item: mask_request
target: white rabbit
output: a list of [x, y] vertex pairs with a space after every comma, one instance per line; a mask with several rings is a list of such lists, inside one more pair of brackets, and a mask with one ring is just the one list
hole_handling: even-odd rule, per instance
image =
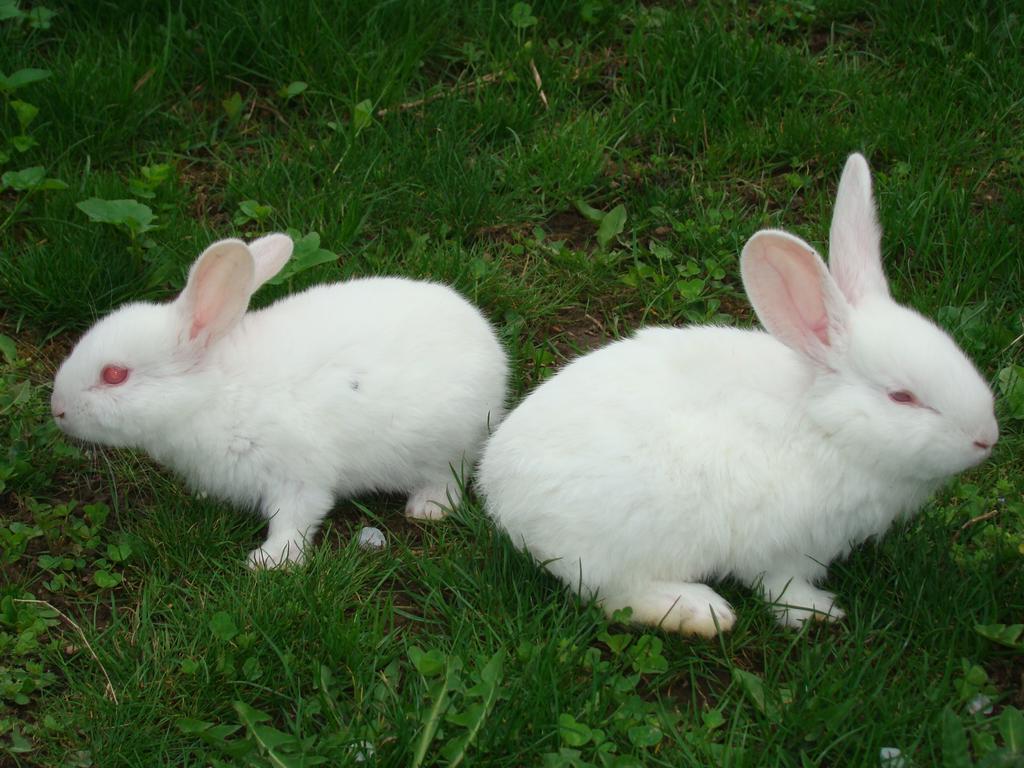
[[634, 620], [687, 634], [711, 635], [734, 626], [732, 606], [703, 582], [730, 575], [762, 591], [782, 623], [797, 627], [809, 618], [842, 618], [833, 595], [816, 587], [830, 562], [866, 538], [883, 533], [896, 517], [914, 512], [946, 478], [986, 459], [999, 435], [989, 388], [949, 336], [922, 316], [892, 301], [880, 261], [880, 238], [866, 160], [857, 154], [850, 156], [840, 182], [831, 231], [830, 272], [810, 245], [782, 231], [758, 231], [743, 248], [741, 267], [745, 289], [767, 332], [722, 327], [650, 328], [576, 360], [539, 387], [508, 415], [486, 446], [476, 479], [490, 514], [510, 536], [567, 585], [599, 600], [608, 614], [630, 605]]
[[302, 560], [303, 543], [313, 535], [337, 498], [373, 491], [410, 493], [405, 514], [418, 518], [440, 517], [461, 498], [457, 474], [473, 465], [489, 430], [504, 415], [507, 369], [505, 352], [482, 313], [445, 285], [393, 277], [368, 278], [314, 287], [247, 314], [250, 296], [285, 264], [294, 249], [290, 237], [275, 233], [249, 244], [232, 238], [214, 243], [194, 262], [184, 291], [171, 304], [132, 303], [103, 318], [85, 334], [57, 373], [51, 405], [56, 422], [68, 435], [106, 445], [140, 448], [183, 475], [194, 487], [242, 505], [257, 506], [270, 522], [265, 544], [249, 554], [251, 566]]

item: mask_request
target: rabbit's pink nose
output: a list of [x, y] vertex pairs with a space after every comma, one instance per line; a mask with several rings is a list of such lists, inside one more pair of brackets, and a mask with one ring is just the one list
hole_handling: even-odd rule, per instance
[[55, 396], [51, 396], [51, 413], [55, 419], [61, 419], [65, 417], [66, 410], [62, 401]]
[[973, 446], [979, 449], [986, 451], [990, 450], [998, 440], [999, 436], [998, 425], [993, 418], [990, 423], [983, 429], [976, 433], [977, 437], [973, 441]]

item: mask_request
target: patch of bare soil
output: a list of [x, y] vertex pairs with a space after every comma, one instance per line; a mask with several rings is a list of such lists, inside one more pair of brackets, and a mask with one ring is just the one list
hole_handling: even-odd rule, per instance
[[[816, 211], [806, 212], [806, 192], [828, 184], [828, 173], [816, 167], [796, 168], [785, 163], [773, 168], [759, 179], [735, 182], [731, 193], [739, 197], [744, 203], [744, 207], [756, 211], [764, 211], [774, 214], [784, 214], [785, 220], [782, 226], [791, 226], [808, 222], [817, 217]], [[798, 174], [805, 179], [803, 186], [794, 188], [791, 178], [791, 174]]]
[[192, 200], [189, 213], [194, 219], [204, 221], [216, 228], [226, 227], [230, 222], [229, 214], [224, 205], [224, 191], [227, 181], [225, 167], [215, 158], [211, 157], [207, 162], [180, 160], [177, 164], [178, 179], [189, 188]]
[[557, 319], [548, 326], [546, 334], [549, 341], [563, 358], [570, 359], [576, 356], [604, 345], [612, 339], [603, 321], [586, 311], [583, 307], [572, 306], [559, 313]]
[[588, 252], [596, 247], [595, 237], [597, 225], [589, 221], [576, 210], [563, 210], [555, 213], [539, 225], [532, 222], [514, 223], [503, 223], [478, 229], [473, 234], [474, 240], [484, 240], [495, 243], [516, 243], [521, 242], [531, 235], [535, 227], [539, 227], [545, 234], [546, 240], [563, 242], [570, 248], [577, 251]]
[[971, 208], [978, 212], [998, 209], [1005, 202], [1005, 189], [1016, 189], [1019, 185], [1020, 171], [1007, 161], [1002, 160], [995, 163], [988, 170], [984, 177], [975, 183], [971, 177], [971, 169], [963, 169], [955, 175], [956, 183], [969, 189], [973, 184], [974, 188], [971, 200]]
[[578, 251], [588, 251], [593, 249], [596, 244], [595, 235], [597, 227], [594, 223], [588, 220], [575, 210], [567, 210], [557, 212], [541, 225], [549, 240], [565, 242], [568, 247]]
[[989, 661], [985, 666], [990, 680], [999, 691], [1006, 694], [1007, 698], [1001, 703], [1001, 707], [1008, 706], [1013, 706], [1019, 709], [1024, 708], [1024, 655], [1007, 652], [1007, 653]]

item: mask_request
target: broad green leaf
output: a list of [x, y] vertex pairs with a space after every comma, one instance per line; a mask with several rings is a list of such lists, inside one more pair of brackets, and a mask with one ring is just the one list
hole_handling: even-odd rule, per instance
[[978, 762], [974, 764], [974, 768], [1024, 768], [1024, 759], [1019, 755], [1015, 754], [1004, 748], [990, 747], [994, 750], [987, 753], [983, 752], [986, 747], [974, 744], [975, 754], [985, 754]]
[[580, 8], [580, 16], [583, 21], [589, 24], [596, 24], [599, 20], [600, 12], [605, 8], [604, 3], [599, 0], [584, 0]]
[[543, 756], [543, 764], [544, 768], [594, 768], [593, 764], [582, 759], [581, 755], [582, 753], [578, 750], [563, 747], [556, 753], [548, 753]]
[[176, 722], [178, 729], [185, 733], [197, 735], [211, 728], [215, 724], [208, 722], [199, 720], [192, 718], [179, 718]]
[[603, 631], [598, 637], [599, 640], [607, 645], [613, 654], [618, 655], [630, 644], [633, 638], [631, 634], [622, 633], [612, 634]]
[[241, 701], [235, 701], [233, 705], [242, 721], [265, 754], [271, 765], [277, 768], [300, 768], [321, 763], [323, 761], [285, 754], [279, 749], [287, 745], [297, 748], [301, 748], [301, 744], [296, 737], [278, 730], [268, 725], [262, 724], [270, 720], [270, 716], [264, 712], [260, 711]]
[[225, 642], [229, 642], [239, 634], [239, 630], [233, 618], [226, 611], [221, 611], [214, 614], [208, 624], [215, 637]]
[[255, 709], [246, 703], [241, 701], [234, 701], [233, 705], [241, 720], [246, 726], [251, 727], [256, 724], [269, 721], [272, 717], [264, 712]]
[[537, 19], [532, 13], [532, 8], [529, 4], [522, 2], [517, 2], [512, 7], [510, 14], [510, 20], [513, 26], [519, 30], [523, 30], [537, 24]]
[[352, 123], [357, 133], [370, 124], [373, 118], [373, 106], [371, 100], [365, 99], [354, 106], [352, 116]]
[[90, 522], [97, 526], [102, 525], [110, 515], [110, 508], [106, 503], [98, 502], [97, 503], [85, 505], [83, 511]]
[[772, 720], [777, 720], [780, 714], [778, 705], [766, 695], [762, 679], [756, 674], [740, 669], [733, 669], [733, 679], [740, 687], [758, 710]]
[[568, 746], [573, 747], [583, 746], [591, 740], [593, 733], [591, 729], [586, 725], [577, 721], [570, 713], [561, 713], [558, 718], [559, 734], [562, 742]]
[[630, 741], [634, 746], [642, 748], [652, 747], [660, 743], [664, 735], [662, 731], [657, 727], [645, 724], [631, 727], [628, 730], [628, 736]]
[[273, 209], [270, 205], [261, 204], [254, 200], [247, 200], [239, 203], [239, 208], [245, 213], [255, 219], [260, 220], [269, 216]]
[[1015, 624], [1011, 625], [999, 624], [991, 625], [976, 625], [975, 630], [978, 634], [992, 641], [1008, 647], [1020, 650], [1024, 650], [1024, 640], [1022, 640], [1022, 634], [1024, 634], [1024, 624]]
[[445, 668], [445, 658], [443, 653], [436, 649], [425, 652], [417, 646], [409, 646], [408, 653], [409, 657], [417, 671], [426, 678], [434, 677], [442, 673]]
[[53, 570], [57, 569], [62, 565], [63, 561], [62, 557], [44, 554], [39, 556], [37, 561], [40, 568], [47, 570]]
[[240, 117], [243, 106], [243, 101], [240, 93], [236, 91], [222, 101], [222, 106], [230, 122], [234, 122]]
[[1024, 714], [1014, 706], [1008, 706], [1002, 711], [998, 721], [998, 728], [1007, 749], [1016, 755], [1024, 755]]
[[251, 725], [253, 734], [264, 747], [269, 750], [275, 750], [284, 745], [288, 744], [292, 744], [296, 741], [295, 737], [270, 726], [264, 725]]
[[581, 199], [577, 199], [574, 203], [578, 211], [587, 219], [595, 223], [600, 223], [604, 217], [605, 213], [594, 208], [589, 205]]
[[718, 728], [724, 725], [726, 721], [720, 708], [716, 708], [702, 712], [702, 720], [705, 728], [710, 731]]
[[942, 768], [971, 768], [971, 760], [969, 754], [967, 736], [964, 727], [952, 709], [947, 707], [943, 710], [941, 722], [941, 737], [943, 761]]
[[40, 185], [45, 177], [45, 169], [41, 166], [34, 166], [17, 171], [11, 171], [4, 173], [0, 179], [4, 188], [10, 187], [18, 191], [22, 191], [36, 188]]
[[597, 235], [599, 246], [603, 249], [615, 238], [623, 231], [627, 217], [625, 206], [620, 204], [613, 209], [604, 216], [600, 223]]
[[52, 19], [57, 15], [57, 13], [43, 6], [36, 6], [29, 11], [26, 15], [27, 22], [31, 28], [45, 30], [50, 28]]
[[130, 556], [132, 549], [130, 544], [126, 542], [121, 543], [116, 545], [112, 543], [107, 545], [107, 558], [115, 562], [122, 562]]
[[[429, 710], [422, 717], [423, 727], [417, 740], [411, 764], [412, 768], [419, 768], [422, 764], [444, 716], [450, 705], [449, 691], [459, 686], [458, 672], [461, 668], [461, 659], [453, 657], [446, 660], [443, 672], [428, 689], [428, 696], [431, 702]], [[433, 665], [434, 661], [424, 662], [426, 658], [435, 653], [441, 655], [439, 651], [433, 650], [427, 654], [420, 651], [415, 657], [410, 647], [410, 656], [415, 666], [417, 658], [429, 668]]]
[[47, 177], [36, 187], [40, 190], [60, 190], [67, 189], [68, 187], [67, 183], [59, 179]]
[[32, 104], [19, 100], [14, 100], [10, 101], [10, 105], [14, 111], [23, 133], [37, 116], [39, 111], [37, 107]]
[[262, 668], [260, 667], [258, 658], [254, 656], [250, 656], [244, 661], [242, 667], [242, 673], [247, 680], [254, 681], [259, 679], [262, 675]]
[[16, 344], [13, 339], [0, 333], [0, 352], [6, 364], [12, 364], [17, 358]]
[[206, 732], [215, 739], [222, 741], [227, 737], [238, 731], [243, 726], [239, 725], [231, 725], [224, 724], [220, 725], [215, 725]]
[[239, 226], [251, 221], [261, 222], [270, 216], [273, 212], [273, 208], [267, 204], [262, 204], [255, 200], [246, 200], [239, 203], [239, 213], [233, 218], [233, 222]]
[[133, 199], [106, 200], [93, 197], [75, 204], [93, 221], [125, 227], [134, 236], [150, 230], [155, 217], [153, 211], [147, 206]]
[[501, 680], [503, 676], [504, 661], [505, 655], [503, 651], [498, 651], [487, 662], [480, 672], [480, 678], [482, 682], [490, 686], [497, 685]]
[[154, 190], [161, 186], [171, 175], [171, 165], [164, 163], [151, 165], [147, 165], [140, 168], [140, 176], [129, 180], [129, 189], [134, 196], [149, 199], [156, 197]]
[[20, 19], [24, 17], [25, 13], [19, 9], [17, 0], [0, 0], [0, 21], [4, 21], [12, 19]]
[[333, 673], [326, 665], [320, 664], [318, 668], [317, 674], [313, 680], [317, 688], [324, 692], [328, 693], [332, 692], [334, 680]]
[[141, 175], [146, 181], [155, 186], [161, 184], [169, 178], [171, 173], [171, 165], [168, 163], [158, 163], [156, 164], [142, 166], [140, 170]]
[[611, 680], [612, 688], [618, 693], [628, 693], [635, 690], [641, 679], [641, 674], [637, 673], [630, 675], [615, 675]]
[[651, 242], [649, 245], [649, 249], [654, 256], [660, 261], [672, 261], [675, 256], [671, 249], [661, 243]]
[[[464, 758], [469, 744], [469, 739], [468, 734], [462, 734], [448, 742], [441, 750], [441, 754], [450, 766], [459, 765]], [[477, 709], [483, 709], [478, 705], [473, 705]]]
[[688, 302], [699, 299], [705, 287], [705, 280], [700, 278], [695, 278], [687, 280], [680, 280], [676, 282], [676, 287], [682, 299]]
[[1016, 419], [1024, 419], [1024, 366], [1016, 365], [1010, 365], [1000, 370], [997, 376], [1001, 393], [1007, 405], [1010, 417]]
[[[466, 706], [463, 710], [456, 712], [450, 712], [445, 716], [446, 721], [465, 728], [468, 728], [482, 716], [484, 712], [484, 706], [480, 703], [474, 702]], [[445, 758], [452, 759], [447, 754]]]
[[123, 576], [118, 573], [111, 573], [105, 570], [101, 569], [93, 572], [93, 580], [95, 584], [101, 588], [111, 588], [116, 586], [122, 582]]
[[476, 257], [471, 260], [470, 265], [470, 272], [475, 279], [484, 279], [493, 269], [490, 262], [485, 259], [480, 257]]
[[450, 741], [442, 751], [442, 755], [449, 761], [449, 768], [456, 768], [465, 758], [468, 748], [475, 740], [492, 709], [498, 697], [500, 683], [503, 676], [504, 651], [497, 651], [480, 670], [479, 676], [480, 682], [465, 694], [466, 698], [477, 697], [481, 699], [480, 703], [474, 702], [465, 707], [464, 712], [449, 714], [449, 721], [467, 728], [467, 733]]
[[662, 654], [663, 643], [661, 639], [653, 635], [642, 635], [629, 653], [633, 658], [633, 667], [636, 672], [647, 674], [656, 674], [665, 672], [668, 668], [668, 662]]
[[19, 152], [23, 153], [38, 145], [38, 142], [32, 136], [26, 135], [19, 135], [11, 138], [11, 145]]
[[616, 623], [623, 624], [627, 624], [631, 622], [632, 614], [632, 608], [628, 606], [615, 610], [612, 615], [611, 620]]
[[[243, 726], [237, 725], [214, 725], [204, 730], [200, 730], [196, 733], [203, 741], [216, 747], [230, 756], [237, 759], [243, 758], [256, 749], [256, 743], [252, 740], [245, 738], [231, 740], [227, 738]], [[226, 764], [220, 761], [214, 760], [210, 764], [219, 768]], [[182, 727], [182, 720], [177, 723]], [[201, 724], [203, 721], [194, 721]], [[232, 766], [237, 764], [231, 762]], [[253, 764], [247, 762], [246, 765]]]
[[43, 80], [51, 76], [52, 72], [50, 70], [34, 68], [25, 68], [16, 71], [9, 76], [0, 73], [0, 92], [10, 92], [29, 84]]
[[292, 98], [302, 93], [308, 88], [308, 83], [301, 81], [294, 81], [278, 90], [278, 96], [287, 99]]

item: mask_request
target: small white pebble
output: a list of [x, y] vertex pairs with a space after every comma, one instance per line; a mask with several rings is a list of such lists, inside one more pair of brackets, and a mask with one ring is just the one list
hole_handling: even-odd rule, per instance
[[386, 546], [387, 542], [384, 533], [377, 528], [373, 527], [363, 527], [358, 534], [358, 544], [360, 548], [367, 549], [380, 549]]
[[987, 715], [992, 713], [993, 709], [991, 698], [979, 693], [975, 696], [967, 703], [966, 708], [967, 713], [973, 715], [979, 713]]
[[[361, 741], [352, 746], [356, 750], [353, 756], [354, 761], [358, 763], [363, 763], [373, 757], [375, 751], [373, 743], [366, 741]], [[373, 530], [379, 532], [376, 528], [362, 530], [369, 530]]]
[[908, 768], [908, 761], [902, 755], [900, 749], [893, 747], [882, 747], [879, 755], [880, 765], [884, 768]]

